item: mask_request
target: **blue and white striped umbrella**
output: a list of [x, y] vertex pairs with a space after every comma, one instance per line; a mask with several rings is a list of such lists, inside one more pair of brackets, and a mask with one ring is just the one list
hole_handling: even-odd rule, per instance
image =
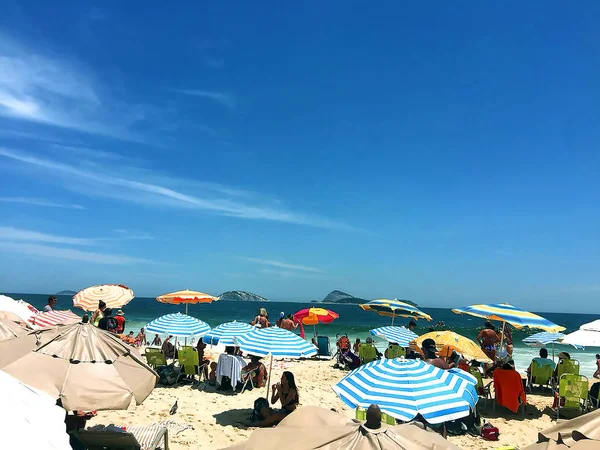
[[234, 339], [236, 343], [244, 353], [264, 357], [270, 354], [275, 358], [286, 358], [295, 359], [314, 356], [317, 354], [317, 348], [292, 332], [276, 327], [271, 327], [267, 328], [257, 328], [249, 333]]
[[234, 321], [221, 324], [216, 327], [203, 337], [203, 342], [206, 344], [215, 345], [219, 344], [229, 346], [238, 345], [234, 342], [234, 338], [242, 336], [256, 329], [248, 324], [240, 322]]
[[451, 309], [455, 314], [466, 314], [490, 320], [495, 320], [509, 323], [517, 328], [521, 328], [526, 327], [539, 329], [550, 332], [559, 332], [565, 330], [565, 327], [556, 324], [538, 315], [531, 312], [522, 310], [506, 303], [500, 304], [492, 304], [488, 305], [482, 304], [473, 305], [462, 308]]
[[527, 337], [523, 339], [523, 343], [529, 346], [538, 347], [545, 346], [551, 344], [560, 343], [559, 341], [566, 336], [562, 333], [546, 332], [540, 332]]
[[410, 421], [420, 414], [429, 424], [436, 424], [464, 417], [475, 407], [478, 397], [475, 386], [470, 378], [460, 376], [453, 372], [443, 370], [419, 360], [383, 359], [363, 365], [351, 372], [335, 385], [333, 389], [343, 402], [352, 408], [359, 407], [366, 408], [373, 404], [378, 405], [383, 412], [403, 421]]
[[410, 341], [417, 339], [418, 335], [406, 328], [402, 326], [386, 326], [370, 330], [371, 335], [379, 337], [384, 339], [391, 343], [395, 343], [403, 347], [408, 347]]
[[166, 334], [185, 338], [195, 336], [202, 336], [210, 331], [210, 326], [201, 320], [195, 318], [185, 314], [177, 313], [172, 313], [160, 317], [152, 321], [146, 325], [145, 330], [148, 332], [159, 334]]

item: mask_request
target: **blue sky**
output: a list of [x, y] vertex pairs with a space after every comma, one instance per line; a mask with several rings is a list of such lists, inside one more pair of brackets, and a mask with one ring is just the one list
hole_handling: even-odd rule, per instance
[[176, 7], [163, 3], [83, 2], [33, 2], [23, 5], [8, 1], [0, 5], [0, 267], [3, 292], [53, 292], [107, 282], [127, 283], [139, 295], [150, 296], [185, 287], [217, 294], [230, 288], [255, 292], [273, 300], [319, 300], [335, 288], [366, 298], [387, 297], [408, 298], [424, 306], [456, 306], [478, 302], [507, 301], [531, 309], [599, 312], [600, 222], [600, 115], [600, 61], [598, 52], [600, 4], [585, 1], [567, 9], [557, 1], [543, 5], [439, 4], [434, 8], [388, 2], [369, 8], [363, 3], [213, 2]]

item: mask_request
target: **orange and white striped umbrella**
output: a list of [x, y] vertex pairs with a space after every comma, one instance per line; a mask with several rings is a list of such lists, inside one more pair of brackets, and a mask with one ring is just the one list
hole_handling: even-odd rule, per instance
[[54, 311], [45, 312], [33, 315], [29, 319], [29, 323], [43, 328], [58, 325], [63, 325], [72, 324], [80, 322], [83, 319], [69, 310], [56, 310]]
[[87, 288], [77, 293], [73, 298], [73, 302], [74, 306], [87, 311], [95, 311], [98, 307], [99, 301], [103, 301], [109, 308], [120, 308], [128, 303], [134, 298], [134, 294], [132, 290], [125, 285], [109, 284], [107, 285], [98, 285]]
[[214, 301], [218, 300], [218, 298], [202, 292], [194, 291], [186, 289], [162, 295], [156, 298], [159, 302], [163, 303], [176, 304], [186, 304], [186, 314], [188, 313], [188, 304], [205, 303], [210, 303]]

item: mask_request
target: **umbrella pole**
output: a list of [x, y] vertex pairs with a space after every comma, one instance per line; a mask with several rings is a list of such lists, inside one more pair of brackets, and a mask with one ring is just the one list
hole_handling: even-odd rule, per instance
[[391, 326], [395, 325], [394, 324], [394, 319], [395, 317], [393, 313], [392, 314]]
[[314, 329], [314, 337], [316, 338], [317, 335], [316, 330], [316, 324], [313, 325]]
[[555, 354], [555, 344], [556, 343], [552, 342], [552, 358], [554, 362]]
[[188, 304], [186, 301], [185, 306], [185, 314], [188, 315]]
[[269, 368], [268, 379], [266, 387], [266, 397], [270, 405], [270, 402], [268, 394], [270, 386], [271, 373], [272, 371], [273, 355], [271, 354], [270, 366]]
[[500, 348], [499, 350], [500, 354], [500, 358], [496, 358], [498, 359], [501, 359], [502, 355], [503, 344], [505, 328], [506, 323], [504, 320], [502, 323], [502, 331], [501, 335]]

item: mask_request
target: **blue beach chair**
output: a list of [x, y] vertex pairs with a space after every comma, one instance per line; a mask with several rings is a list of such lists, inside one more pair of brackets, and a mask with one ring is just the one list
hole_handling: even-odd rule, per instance
[[332, 357], [331, 347], [330, 342], [330, 338], [327, 336], [317, 336], [318, 357], [319, 356]]

